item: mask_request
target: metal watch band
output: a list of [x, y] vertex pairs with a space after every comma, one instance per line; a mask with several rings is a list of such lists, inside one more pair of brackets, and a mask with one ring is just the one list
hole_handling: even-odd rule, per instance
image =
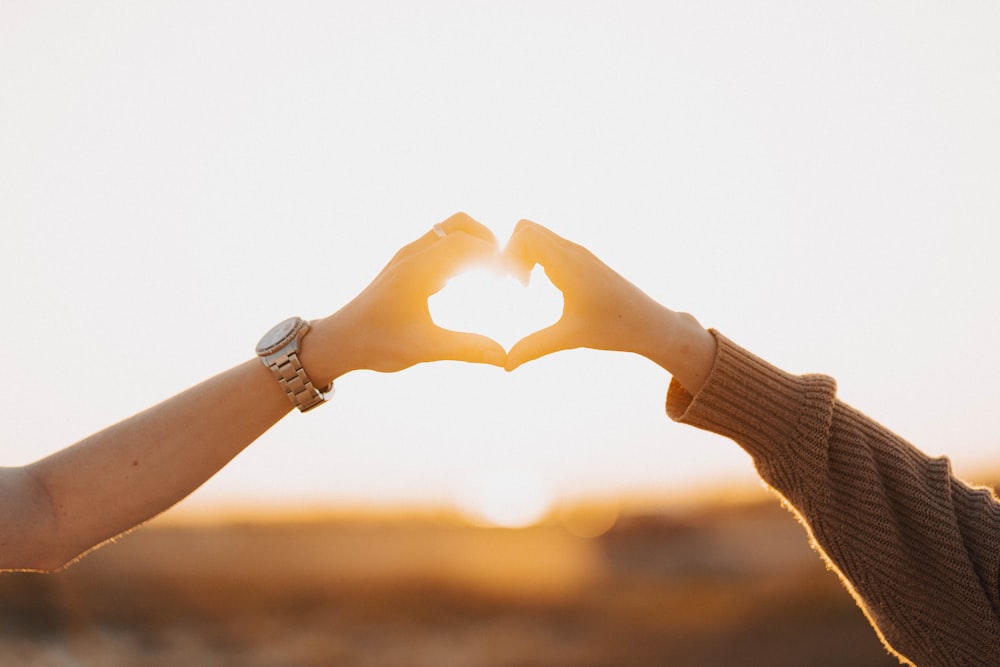
[[280, 386], [285, 392], [291, 402], [302, 412], [306, 412], [324, 403], [326, 399], [323, 392], [316, 388], [308, 377], [295, 351], [272, 361], [269, 366]]
[[256, 350], [264, 365], [270, 368], [278, 383], [293, 405], [303, 413], [325, 402], [326, 398], [325, 394], [332, 392], [333, 386], [331, 382], [327, 387], [317, 388], [312, 382], [305, 371], [299, 357], [299, 347], [301, 340], [310, 330], [310, 324], [301, 318], [292, 316], [276, 325], [261, 338], [257, 345]]

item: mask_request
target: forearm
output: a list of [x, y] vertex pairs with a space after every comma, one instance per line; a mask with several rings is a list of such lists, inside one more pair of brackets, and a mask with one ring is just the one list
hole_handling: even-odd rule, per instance
[[[164, 402], [25, 468], [0, 468], [0, 569], [55, 570], [89, 549], [155, 516], [188, 495], [293, 408], [270, 370], [256, 358], [212, 378]], [[455, 214], [400, 250], [366, 290], [335, 314], [315, 322], [298, 340], [298, 356], [314, 387], [324, 387], [345, 373], [360, 369], [394, 372], [422, 362], [447, 359], [503, 365], [505, 354], [502, 346], [486, 337], [444, 330], [434, 324], [427, 308], [427, 297], [441, 288], [449, 277], [471, 262], [493, 256], [497, 246], [491, 232], [464, 214]], [[293, 346], [293, 339], [277, 339], [264, 347], [284, 345]], [[287, 331], [289, 336], [302, 334], [300, 327]]]
[[[1000, 567], [1000, 506], [988, 491], [969, 488], [951, 475], [947, 460], [930, 458], [868, 417], [837, 400], [834, 380], [823, 375], [790, 375], [719, 336], [716, 362], [700, 392], [693, 394], [672, 384], [666, 408], [672, 418], [732, 438], [752, 456], [760, 475], [794, 507], [809, 528], [814, 541], [846, 580], [892, 648], [919, 664], [992, 664], [1000, 651], [1000, 627], [997, 572]], [[967, 662], [941, 663], [940, 656], [961, 654], [977, 658]]]
[[267, 368], [254, 358], [25, 468], [33, 484], [27, 484], [34, 511], [21, 516], [33, 524], [22, 529], [23, 540], [6, 537], [0, 568], [55, 569], [89, 549], [157, 515], [192, 492], [289, 411], [292, 406]]

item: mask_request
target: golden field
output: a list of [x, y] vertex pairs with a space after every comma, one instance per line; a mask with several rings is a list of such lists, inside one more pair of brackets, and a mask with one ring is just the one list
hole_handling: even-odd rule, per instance
[[96, 551], [63, 572], [52, 575], [12, 573], [0, 575], [0, 666], [89, 666], [376, 667], [531, 667], [684, 665], [855, 666], [896, 665], [836, 577], [808, 547], [805, 531], [771, 499], [763, 502], [624, 513], [612, 529], [598, 538], [577, 538], [556, 523], [517, 530], [470, 527], [446, 518], [321, 518], [262, 522], [233, 520], [187, 524], [158, 520]]

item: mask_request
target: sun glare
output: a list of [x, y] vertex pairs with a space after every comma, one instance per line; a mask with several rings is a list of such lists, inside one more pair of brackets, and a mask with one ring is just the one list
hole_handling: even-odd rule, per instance
[[552, 508], [553, 500], [552, 491], [540, 474], [525, 470], [492, 470], [472, 478], [460, 494], [458, 500], [459, 508], [467, 518], [478, 525], [508, 528], [524, 528], [538, 523], [548, 515]]
[[431, 297], [428, 302], [433, 319], [440, 326], [454, 330], [479, 333], [489, 336], [509, 350], [513, 344], [528, 334], [556, 322], [561, 315], [563, 302], [561, 293], [548, 279], [540, 268], [536, 267], [526, 288], [513, 277], [489, 268], [476, 268], [453, 278], [444, 289]]

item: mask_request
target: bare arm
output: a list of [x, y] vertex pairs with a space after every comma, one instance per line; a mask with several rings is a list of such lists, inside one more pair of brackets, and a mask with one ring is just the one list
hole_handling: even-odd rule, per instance
[[[251, 359], [157, 405], [26, 467], [0, 469], [0, 569], [56, 570], [88, 550], [162, 512], [192, 492], [293, 408], [269, 371], [258, 359]], [[502, 365], [506, 355], [500, 345], [483, 336], [447, 331], [432, 324], [426, 298], [440, 289], [448, 278], [469, 263], [493, 254], [496, 248], [492, 233], [462, 213], [443, 222], [447, 235], [444, 239], [430, 232], [403, 248], [359, 296], [331, 316], [314, 321], [311, 332], [302, 340], [301, 359], [314, 384], [321, 387], [352, 370], [365, 369], [394, 372], [424, 361], [451, 359]]]
[[57, 569], [80, 553], [161, 512], [189, 494], [289, 411], [292, 407], [267, 368], [255, 358], [203, 382], [151, 408], [24, 468], [8, 468], [0, 478], [2, 541], [0, 548], [4, 568]]

